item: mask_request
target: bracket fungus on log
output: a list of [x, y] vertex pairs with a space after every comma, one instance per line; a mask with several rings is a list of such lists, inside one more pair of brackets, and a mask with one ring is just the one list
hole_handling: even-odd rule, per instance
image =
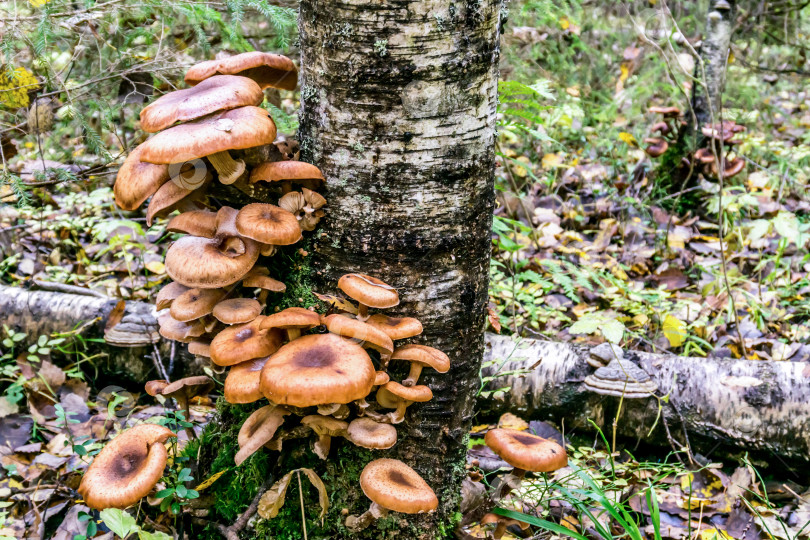
[[604, 395], [628, 398], [643, 398], [648, 397], [657, 390], [657, 385], [645, 371], [634, 363], [628, 360], [614, 358], [605, 366], [599, 368], [592, 374], [585, 378], [584, 387], [593, 392]]

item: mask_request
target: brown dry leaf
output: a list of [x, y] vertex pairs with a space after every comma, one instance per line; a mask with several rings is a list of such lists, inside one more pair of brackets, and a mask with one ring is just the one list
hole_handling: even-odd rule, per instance
[[340, 296], [327, 294], [320, 294], [315, 292], [316, 297], [323, 302], [336, 308], [337, 310], [354, 314], [358, 314], [358, 308], [350, 301]]
[[499, 428], [502, 428], [518, 430], [525, 430], [529, 428], [529, 424], [521, 418], [511, 413], [505, 413], [499, 418], [498, 425]]
[[105, 326], [105, 333], [109, 331], [120, 323], [124, 315], [125, 311], [126, 302], [124, 300], [120, 300], [113, 309], [110, 313], [107, 319]]
[[[318, 490], [319, 498], [319, 504], [321, 508], [321, 512], [319, 516], [321, 520], [325, 517], [329, 507], [329, 502], [328, 493], [325, 484], [315, 472], [314, 470], [307, 468], [302, 468], [297, 471], [304, 472], [312, 485]], [[299, 483], [300, 481], [300, 475], [299, 477]]]
[[262, 518], [269, 519], [275, 518], [284, 504], [287, 490], [294, 471], [290, 471], [270, 487], [261, 497], [258, 508], [258, 513]]

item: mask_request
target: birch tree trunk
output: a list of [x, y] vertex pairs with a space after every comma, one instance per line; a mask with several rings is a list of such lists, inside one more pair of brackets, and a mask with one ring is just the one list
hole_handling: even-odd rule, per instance
[[[493, 205], [494, 144], [501, 3], [497, 0], [387, 0], [371, 3], [358, 0], [301, 0], [300, 7], [301, 89], [301, 157], [319, 166], [327, 179], [328, 214], [322, 223], [313, 255], [317, 290], [335, 291], [338, 276], [348, 272], [365, 272], [384, 280], [399, 289], [401, 303], [393, 312], [419, 317], [426, 330], [416, 341], [444, 350], [451, 358], [451, 372], [439, 376], [426, 370], [423, 380], [433, 389], [433, 401], [411, 407], [394, 449], [374, 457], [395, 457], [412, 465], [435, 490], [440, 501], [439, 510], [431, 515], [407, 517], [412, 530], [401, 538], [426, 539], [439, 538], [450, 532], [452, 516], [457, 512], [467, 439], [483, 352]], [[382, 538], [382, 530], [375, 527], [351, 538]]]

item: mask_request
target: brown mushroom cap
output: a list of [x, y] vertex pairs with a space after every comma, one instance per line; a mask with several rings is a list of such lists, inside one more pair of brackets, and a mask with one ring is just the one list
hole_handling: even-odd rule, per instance
[[130, 153], [119, 170], [114, 187], [115, 202], [121, 209], [130, 211], [137, 209], [144, 201], [155, 193], [164, 184], [170, 179], [169, 169], [167, 165], [159, 165], [140, 161], [141, 150], [139, 145]]
[[151, 226], [155, 217], [163, 217], [178, 209], [184, 211], [198, 210], [203, 206], [200, 201], [205, 199], [205, 190], [197, 188], [203, 187], [209, 183], [213, 177], [207, 170], [201, 180], [196, 180], [196, 168], [185, 168], [180, 174], [162, 185], [153, 196], [147, 208], [146, 219], [147, 225]]
[[260, 104], [264, 98], [262, 90], [254, 81], [248, 78], [229, 75], [216, 75], [191, 88], [167, 93], [140, 111], [141, 128], [148, 133], [158, 132], [171, 126], [177, 122], [187, 122], [219, 111], [246, 106], [255, 106]]
[[679, 108], [674, 106], [652, 106], [647, 110], [652, 113], [661, 114], [666, 118], [671, 117], [675, 117], [680, 116], [681, 112]]
[[384, 371], [377, 371], [375, 377], [374, 386], [381, 386], [385, 384], [390, 381], [390, 376]]
[[173, 300], [170, 309], [170, 313], [173, 318], [182, 322], [186, 322], [201, 318], [206, 315], [211, 314], [217, 304], [226, 293], [224, 289], [206, 289], [194, 288], [188, 290]]
[[210, 349], [210, 341], [205, 339], [195, 339], [188, 344], [188, 352], [196, 356], [200, 356], [210, 358], [211, 354]]
[[263, 89], [271, 87], [288, 90], [294, 90], [297, 84], [297, 69], [291, 59], [286, 56], [256, 51], [252, 51], [220, 59], [205, 61], [192, 66], [185, 75], [185, 82], [192, 86], [217, 74], [230, 75], [238, 75], [252, 79]]
[[237, 466], [272, 439], [279, 426], [283, 423], [283, 417], [290, 413], [286, 408], [271, 404], [255, 411], [246, 419], [239, 431], [237, 440], [240, 448], [235, 457], [235, 462]]
[[244, 149], [273, 143], [276, 135], [276, 126], [264, 108], [247, 106], [208, 116], [195, 121], [175, 126], [156, 134], [142, 144], [142, 161], [167, 164], [180, 163], [234, 149]]
[[286, 285], [282, 282], [265, 275], [255, 274], [244, 276], [242, 283], [243, 286], [249, 288], [259, 288], [273, 292], [284, 292], [286, 289]]
[[218, 333], [211, 343], [211, 356], [212, 362], [220, 366], [229, 366], [257, 358], [269, 356], [277, 351], [282, 343], [283, 336], [280, 331], [264, 330], [260, 328], [264, 318], [260, 316], [249, 323], [231, 326]]
[[490, 449], [512, 466], [526, 471], [541, 472], [550, 472], [567, 466], [567, 454], [565, 448], [554, 441], [521, 431], [503, 428], [489, 430], [485, 437], [485, 443]]
[[651, 157], [659, 157], [667, 151], [669, 146], [666, 140], [662, 138], [647, 138], [643, 141], [649, 145], [645, 148], [645, 152]]
[[262, 372], [261, 381], [262, 393], [272, 402], [300, 407], [337, 403], [343, 404], [363, 398], [370, 393], [375, 377], [374, 367], [367, 353], [359, 345], [330, 334], [304, 336], [281, 347], [266, 363]]
[[249, 180], [251, 184], [261, 181], [270, 182], [289, 182], [299, 184], [311, 189], [318, 189], [325, 181], [322, 173], [319, 168], [309, 163], [298, 161], [279, 161], [277, 162], [265, 162], [260, 164], [251, 171]]
[[422, 333], [423, 329], [421, 322], [414, 318], [410, 317], [404, 317], [400, 318], [390, 317], [383, 314], [374, 314], [365, 323], [371, 325], [387, 334], [393, 340], [399, 340], [413, 337]]
[[148, 381], [145, 385], [145, 390], [148, 395], [153, 396], [161, 395], [164, 388], [170, 384], [167, 380], [160, 379], [162, 380], [154, 380]]
[[342, 314], [333, 314], [326, 317], [324, 321], [329, 331], [342, 337], [358, 340], [362, 346], [366, 346], [374, 348], [385, 354], [391, 354], [393, 351], [393, 343], [391, 338], [385, 333], [371, 325]]
[[167, 397], [174, 398], [181, 402], [196, 396], [207, 394], [214, 386], [214, 381], [207, 376], [202, 375], [183, 378], [173, 382], [161, 389], [160, 394]]
[[325, 213], [321, 209], [327, 202], [325, 198], [316, 192], [304, 187], [302, 192], [291, 191], [279, 199], [278, 206], [292, 213], [298, 219], [300, 227], [302, 231], [312, 231]]
[[338, 287], [351, 298], [369, 307], [376, 308], [388, 308], [393, 307], [399, 304], [399, 298], [396, 289], [376, 278], [363, 274], [353, 273], [355, 274], [347, 274], [339, 278]]
[[410, 467], [401, 461], [392, 459], [378, 459], [366, 464], [360, 476], [360, 484], [365, 495], [375, 503], [389, 510], [403, 513], [412, 514], [430, 512], [436, 509], [438, 505], [438, 500], [435, 494], [428, 484]]
[[222, 301], [213, 308], [213, 314], [215, 318], [225, 324], [229, 325], [250, 322], [260, 315], [262, 308], [261, 304], [254, 299], [244, 298], [235, 298]]
[[307, 309], [298, 307], [292, 307], [270, 315], [265, 318], [262, 324], [262, 329], [277, 328], [285, 329], [294, 328], [306, 329], [321, 325], [320, 316], [316, 313]]
[[142, 424], [122, 432], [106, 445], [96, 457], [84, 475], [78, 490], [87, 506], [94, 509], [117, 508], [125, 508], [135, 503], [149, 493], [162, 476], [167, 462], [168, 453], [164, 445], [166, 439], [177, 436], [166, 427], [153, 424]]
[[236, 228], [241, 236], [249, 238], [265, 244], [278, 245], [291, 245], [301, 239], [301, 231], [296, 218], [292, 213], [271, 204], [253, 203], [245, 206], [240, 210], [236, 218]]
[[169, 222], [167, 226], [167, 231], [171, 232], [188, 234], [194, 236], [209, 238], [214, 238], [216, 231], [216, 221], [217, 213], [207, 210], [195, 210], [185, 212], [173, 217]]
[[237, 282], [249, 271], [257, 260], [259, 255], [258, 244], [252, 240], [228, 236], [216, 237], [212, 239], [192, 236], [185, 236], [173, 243], [167, 253], [165, 260], [166, 272], [174, 280], [187, 286], [207, 289], [224, 287]]
[[200, 319], [186, 322], [179, 321], [175, 319], [168, 313], [163, 313], [158, 319], [160, 335], [167, 339], [186, 343], [189, 342], [205, 333], [205, 328]]
[[158, 293], [155, 301], [157, 310], [162, 310], [170, 307], [174, 300], [183, 293], [189, 290], [189, 288], [177, 282], [171, 282], [161, 288], [161, 289]]
[[347, 422], [333, 418], [329, 416], [319, 415], [308, 415], [302, 418], [301, 423], [311, 428], [317, 435], [340, 436], [344, 436], [349, 425]]
[[382, 403], [395, 403], [399, 401], [412, 402], [425, 402], [430, 401], [433, 397], [431, 389], [425, 385], [419, 385], [407, 387], [395, 381], [390, 381], [378, 389], [377, 396], [378, 402]]
[[408, 344], [396, 349], [391, 357], [391, 360], [402, 360], [420, 364], [424, 366], [430, 367], [440, 373], [446, 373], [450, 367], [450, 361], [448, 356], [440, 350], [428, 346], [416, 344]]
[[708, 148], [703, 147], [696, 150], [693, 157], [700, 162], [705, 164], [714, 163], [714, 155], [712, 151]]
[[226, 378], [224, 386], [224, 396], [227, 403], [238, 404], [252, 403], [263, 398], [260, 386], [260, 379], [261, 371], [268, 358], [264, 357], [240, 363], [231, 367]]
[[362, 417], [354, 419], [349, 425], [347, 432], [349, 440], [356, 445], [370, 449], [384, 449], [391, 448], [397, 441], [397, 432], [395, 427], [390, 424], [380, 423], [368, 417]]

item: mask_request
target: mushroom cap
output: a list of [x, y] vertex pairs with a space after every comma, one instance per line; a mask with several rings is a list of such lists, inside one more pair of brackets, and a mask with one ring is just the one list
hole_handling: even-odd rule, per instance
[[147, 208], [146, 219], [147, 225], [151, 226], [155, 217], [162, 217], [177, 209], [186, 210], [198, 210], [202, 205], [198, 202], [205, 198], [205, 190], [196, 189], [206, 185], [214, 178], [206, 168], [201, 180], [197, 179], [196, 167], [186, 168], [168, 182], [164, 183], [154, 194]]
[[413, 337], [422, 333], [423, 329], [421, 322], [414, 318], [410, 317], [402, 317], [400, 318], [390, 317], [383, 314], [374, 314], [365, 322], [368, 324], [387, 334], [393, 340], [399, 340]]
[[388, 510], [410, 514], [430, 512], [436, 509], [438, 505], [438, 500], [435, 494], [428, 484], [410, 467], [399, 460], [382, 458], [372, 461], [365, 466], [360, 476], [360, 485], [366, 496], [374, 502]]
[[[738, 174], [743, 170], [745, 166], [745, 160], [739, 157], [735, 157], [732, 159], [724, 159], [724, 178], [730, 178]], [[715, 171], [716, 167], [714, 162], [711, 167], [714, 173], [719, 175], [719, 171]]]
[[356, 273], [352, 274], [347, 274], [339, 278], [338, 287], [351, 298], [369, 307], [376, 308], [388, 308], [393, 307], [399, 304], [399, 298], [396, 289], [376, 278], [363, 274]]
[[395, 381], [390, 381], [378, 389], [376, 397], [379, 403], [385, 407], [396, 407], [396, 403], [400, 401], [413, 402], [425, 402], [430, 401], [433, 397], [431, 389], [425, 385], [415, 385], [410, 387], [406, 387]]
[[209, 358], [211, 354], [210, 349], [210, 341], [203, 339], [195, 339], [188, 344], [188, 352], [196, 356], [201, 356]]
[[662, 138], [647, 138], [643, 141], [649, 145], [645, 148], [645, 152], [651, 157], [659, 157], [667, 151], [669, 146], [666, 140]]
[[212, 239], [192, 236], [185, 236], [173, 243], [167, 252], [165, 260], [166, 272], [173, 280], [189, 287], [208, 289], [225, 287], [239, 281], [252, 267], [259, 257], [258, 244], [252, 240], [226, 236]]
[[240, 235], [266, 244], [277, 245], [291, 245], [301, 239], [301, 231], [296, 218], [293, 214], [275, 205], [260, 203], [254, 203], [244, 206], [239, 212], [236, 219], [236, 228]]
[[370, 449], [384, 449], [391, 448], [397, 441], [397, 432], [395, 427], [391, 424], [381, 423], [375, 421], [368, 417], [361, 417], [353, 420], [349, 424], [347, 432], [349, 440], [356, 445]]
[[183, 378], [175, 381], [162, 388], [161, 395], [174, 398], [184, 398], [189, 399], [195, 396], [207, 394], [214, 386], [214, 381], [207, 376], [203, 375]]
[[281, 347], [266, 363], [261, 375], [261, 386], [263, 394], [272, 402], [300, 407], [337, 403], [343, 404], [366, 397], [370, 393], [375, 377], [374, 367], [366, 351], [356, 344], [331, 334], [320, 334], [300, 337]]
[[446, 354], [439, 350], [432, 347], [416, 344], [408, 344], [396, 349], [392, 355], [390, 360], [401, 360], [408, 361], [430, 367], [440, 373], [444, 373], [448, 371], [450, 367], [450, 359]]
[[218, 113], [187, 123], [174, 126], [158, 133], [142, 144], [142, 161], [167, 164], [180, 163], [214, 154], [222, 151], [242, 149], [271, 144], [276, 137], [276, 125], [264, 109], [253, 106], [247, 106]]
[[164, 426], [153, 424], [141, 424], [122, 432], [106, 445], [96, 457], [83, 476], [78, 491], [84, 499], [87, 506], [94, 509], [117, 508], [125, 508], [135, 503], [150, 492], [162, 476], [167, 462], [168, 453], [164, 445], [166, 439], [177, 436]]
[[145, 390], [148, 395], [153, 396], [161, 395], [164, 388], [170, 384], [167, 380], [160, 379], [162, 380], [154, 380], [148, 381], [145, 385]]
[[385, 333], [371, 325], [342, 314], [333, 314], [326, 317], [324, 321], [329, 331], [342, 337], [358, 340], [362, 346], [369, 346], [378, 350], [386, 354], [390, 354], [394, 348], [392, 339]]
[[227, 292], [222, 289], [208, 289], [192, 288], [179, 295], [172, 303], [170, 309], [170, 313], [173, 318], [182, 322], [186, 322], [198, 319], [211, 313], [216, 305]]
[[213, 309], [213, 314], [215, 318], [221, 322], [229, 325], [250, 322], [260, 315], [262, 308], [261, 304], [255, 299], [243, 298], [233, 298], [218, 303]]
[[188, 234], [189, 235], [208, 238], [214, 238], [216, 231], [216, 221], [217, 213], [207, 210], [194, 210], [185, 212], [173, 217], [169, 222], [167, 226], [167, 231], [171, 232]]
[[237, 440], [240, 448], [235, 457], [235, 464], [239, 465], [252, 454], [272, 439], [279, 426], [283, 423], [283, 417], [290, 413], [286, 408], [271, 404], [254, 411], [245, 421], [239, 431]]
[[376, 371], [375, 377], [374, 386], [381, 386], [385, 384], [390, 381], [390, 376], [384, 371]]
[[189, 287], [173, 281], [162, 287], [158, 293], [155, 301], [157, 310], [162, 310], [170, 307], [174, 300], [175, 299], [185, 292], [189, 290]]
[[261, 371], [268, 358], [264, 357], [251, 360], [237, 364], [231, 367], [225, 380], [224, 389], [224, 396], [227, 403], [238, 404], [252, 403], [263, 398], [260, 386], [260, 379]]
[[285, 56], [257, 51], [253, 51], [219, 59], [205, 61], [192, 66], [185, 75], [185, 82], [193, 86], [208, 78], [218, 74], [229, 75], [238, 75], [252, 79], [263, 89], [271, 87], [288, 90], [294, 90], [297, 84], [297, 69], [292, 60]]
[[565, 448], [554, 441], [521, 431], [503, 428], [489, 430], [485, 437], [485, 444], [494, 452], [512, 466], [523, 470], [537, 472], [550, 472], [567, 466], [567, 454]]
[[648, 373], [634, 363], [628, 360], [612, 359], [607, 366], [598, 368], [595, 372], [585, 378], [584, 385], [586, 389], [599, 394], [627, 398], [646, 398], [657, 389], [657, 383], [651, 379]]
[[329, 416], [319, 415], [309, 415], [302, 418], [301, 423], [309, 427], [318, 435], [339, 436], [343, 436], [348, 428], [349, 424], [347, 422], [333, 418]]
[[248, 78], [229, 75], [219, 75], [211, 77], [191, 88], [169, 92], [141, 110], [140, 117], [141, 128], [146, 132], [153, 133], [167, 128], [178, 122], [187, 122], [223, 110], [232, 109], [244, 106], [255, 106], [261, 104], [264, 98], [262, 90], [254, 81]]
[[249, 288], [259, 288], [273, 292], [284, 292], [286, 289], [286, 285], [282, 282], [265, 275], [257, 274], [252, 274], [244, 277], [242, 281], [242, 286]]
[[213, 363], [220, 366], [229, 366], [273, 354], [281, 347], [283, 337], [281, 331], [265, 330], [260, 329], [264, 317], [260, 316], [248, 323], [236, 325], [227, 328], [218, 333], [211, 343], [211, 358]]
[[652, 113], [662, 114], [665, 118], [670, 117], [675, 117], [680, 116], [681, 112], [679, 108], [674, 106], [652, 106], [647, 110]]
[[261, 329], [280, 328], [284, 329], [289, 328], [310, 328], [321, 325], [320, 316], [316, 313], [307, 309], [298, 307], [292, 307], [270, 315], [265, 318]]
[[140, 160], [141, 150], [140, 146], [134, 149], [125, 160], [118, 172], [114, 187], [115, 202], [121, 209], [130, 211], [137, 209], [144, 201], [155, 193], [164, 184], [170, 179], [169, 166], [149, 163]]
[[319, 168], [311, 164], [305, 162], [288, 160], [289, 161], [265, 162], [260, 164], [252, 170], [249, 179], [251, 184], [261, 181], [270, 182], [286, 181], [304, 185], [306, 187], [313, 189], [317, 189], [326, 181], [322, 173]]
[[189, 342], [205, 333], [205, 328], [203, 323], [199, 319], [186, 322], [179, 321], [175, 319], [168, 313], [164, 313], [158, 319], [160, 335], [167, 339], [186, 343]]
[[700, 162], [706, 164], [714, 162], [714, 155], [712, 151], [708, 148], [703, 147], [695, 150], [693, 157]]

